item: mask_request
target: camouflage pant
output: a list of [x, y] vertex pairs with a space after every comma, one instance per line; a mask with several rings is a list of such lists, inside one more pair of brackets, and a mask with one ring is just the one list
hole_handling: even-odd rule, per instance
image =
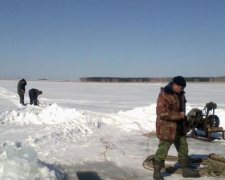
[[169, 141], [160, 140], [157, 151], [156, 152], [154, 156], [154, 158], [156, 161], [160, 161], [165, 160], [171, 145], [174, 144], [176, 149], [178, 153], [178, 158], [180, 159], [187, 158], [188, 156], [188, 145], [186, 140], [186, 136], [176, 136], [174, 141], [173, 142]]

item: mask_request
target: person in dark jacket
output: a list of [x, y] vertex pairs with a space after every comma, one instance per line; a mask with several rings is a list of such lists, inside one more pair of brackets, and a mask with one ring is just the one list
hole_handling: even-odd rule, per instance
[[34, 105], [38, 106], [39, 104], [38, 97], [41, 93], [42, 95], [42, 91], [41, 91], [37, 89], [33, 88], [29, 90], [30, 105], [34, 104]]
[[20, 98], [20, 103], [23, 105], [25, 105], [24, 102], [25, 86], [27, 85], [27, 83], [25, 79], [21, 79], [18, 83], [17, 87], [17, 91]]
[[172, 82], [169, 82], [163, 89], [162, 87], [157, 100], [156, 115], [157, 115], [156, 124], [156, 133], [158, 140], [159, 138], [159, 143], [158, 148], [154, 156], [153, 161], [153, 165], [154, 169], [153, 178], [155, 180], [164, 180], [163, 176], [161, 175], [160, 171], [165, 165], [165, 160], [171, 145], [174, 144], [176, 149], [178, 153], [178, 161], [182, 168], [182, 177], [199, 177], [199, 172], [191, 168], [190, 167], [190, 161], [188, 155], [188, 144], [186, 138], [186, 120], [185, 116], [186, 106], [186, 101], [184, 89], [186, 86], [186, 80], [181, 76], [177, 76], [173, 78]]

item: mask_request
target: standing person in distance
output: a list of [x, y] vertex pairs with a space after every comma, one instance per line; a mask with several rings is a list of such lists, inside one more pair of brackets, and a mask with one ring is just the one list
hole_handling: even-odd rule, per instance
[[17, 87], [17, 91], [20, 99], [20, 103], [23, 105], [25, 105], [24, 102], [25, 86], [27, 85], [27, 83], [25, 79], [21, 79], [18, 83]]
[[161, 92], [159, 94], [157, 101], [156, 113], [157, 117], [156, 122], [156, 133], [158, 140], [159, 138], [159, 143], [158, 148], [154, 156], [153, 163], [154, 170], [153, 177], [154, 180], [164, 180], [163, 176], [161, 175], [160, 171], [165, 165], [165, 160], [169, 150], [173, 143], [178, 153], [178, 161], [182, 168], [182, 177], [199, 177], [199, 171], [195, 170], [190, 167], [191, 164], [188, 155], [188, 146], [186, 138], [186, 119], [185, 115], [186, 107], [186, 101], [184, 89], [186, 86], [186, 80], [181, 76], [177, 76], [173, 78], [172, 82], [170, 82], [163, 88], [161, 88]]
[[38, 96], [42, 94], [42, 91], [41, 91], [37, 89], [33, 88], [29, 90], [30, 105], [35, 104], [33, 105], [38, 106], [39, 105]]

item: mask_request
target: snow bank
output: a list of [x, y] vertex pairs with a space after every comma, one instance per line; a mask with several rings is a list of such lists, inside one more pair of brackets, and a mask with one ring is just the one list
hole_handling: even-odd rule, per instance
[[[119, 127], [126, 131], [139, 131], [143, 133], [146, 133], [150, 131], [155, 131], [155, 122], [156, 118], [155, 107], [157, 105], [153, 104], [149, 106], [139, 107], [138, 107], [128, 111], [119, 111], [118, 113], [114, 114], [111, 115], [118, 127]], [[106, 122], [108, 121], [103, 121]]]
[[[125, 111], [120, 111], [117, 113], [102, 113], [89, 111], [79, 110], [74, 109], [70, 108], [61, 107], [56, 104], [45, 106], [31, 106], [21, 107], [17, 109], [10, 112], [4, 112], [0, 113], [0, 117], [1, 123], [6, 124], [12, 124], [20, 126], [27, 125], [34, 126], [40, 126], [40, 131], [33, 131], [29, 132], [29, 136], [26, 141], [30, 145], [34, 147], [41, 144], [57, 144], [60, 142], [76, 142], [79, 140], [96, 133], [100, 128], [104, 127], [108, 127], [119, 128], [126, 132], [135, 131], [144, 134], [155, 131], [155, 126], [156, 114], [155, 112], [156, 104], [152, 104], [149, 106], [138, 107], [131, 110]], [[216, 113], [221, 119], [220, 126], [225, 127], [225, 121], [223, 120], [225, 117], [225, 109], [216, 109]], [[187, 113], [194, 107], [192, 105], [187, 105]], [[205, 107], [198, 107], [199, 109], [203, 109]]]
[[[125, 111], [120, 111], [117, 113], [101, 113], [89, 111], [79, 110], [68, 108], [61, 107], [56, 104], [45, 106], [31, 106], [21, 107], [17, 109], [10, 112], [2, 112], [0, 115], [1, 122], [4, 124], [11, 124], [22, 125], [26, 124], [45, 125], [60, 125], [61, 128], [76, 128], [83, 133], [92, 133], [94, 130], [99, 128], [103, 125], [111, 126], [120, 128], [126, 131], [139, 131], [144, 132], [155, 131], [155, 126], [156, 114], [155, 112], [156, 104], [152, 104], [148, 106], [138, 107], [131, 110]], [[216, 109], [216, 115], [218, 115], [220, 119], [220, 126], [225, 127], [225, 109]], [[191, 105], [187, 105], [187, 113], [193, 108], [195, 108]], [[196, 108], [202, 109], [205, 107], [201, 106]]]
[[39, 106], [33, 106], [27, 105], [26, 107], [22, 107], [18, 109], [12, 111], [4, 118], [3, 122], [9, 124], [37, 124], [41, 125], [48, 124], [53, 124], [70, 123], [75, 120], [74, 119], [78, 120], [84, 118], [82, 114], [78, 111], [74, 109], [62, 108], [57, 105], [58, 104], [52, 104], [54, 105], [46, 106], [47, 107]]

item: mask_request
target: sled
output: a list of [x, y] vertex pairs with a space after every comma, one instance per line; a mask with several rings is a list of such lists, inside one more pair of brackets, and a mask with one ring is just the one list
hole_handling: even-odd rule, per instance
[[[196, 138], [196, 139], [212, 141], [215, 139], [220, 139], [218, 138], [212, 137], [212, 134], [215, 133], [221, 133], [221, 139], [225, 139], [225, 129], [224, 131], [223, 127], [219, 127], [220, 123], [220, 119], [219, 118], [215, 113], [215, 109], [217, 108], [217, 104], [213, 102], [208, 102], [210, 103], [206, 103], [206, 104], [203, 110], [202, 110], [195, 108], [191, 109], [191, 110], [187, 115], [187, 122], [190, 129], [191, 131], [192, 129], [191, 136], [192, 138]], [[198, 134], [198, 130], [203, 131], [204, 133], [204, 135]], [[204, 137], [205, 139], [202, 138]]]
[[[199, 171], [200, 176], [217, 177], [225, 177], [225, 157], [213, 153], [211, 154], [200, 157], [194, 158], [190, 158], [191, 166], [191, 168], [196, 169]], [[168, 155], [165, 161], [165, 165], [162, 169], [161, 172], [169, 174], [181, 174], [182, 172], [182, 170], [180, 164], [178, 163], [178, 159], [176, 156]], [[154, 171], [153, 164], [153, 159], [154, 155], [149, 155], [143, 162], [143, 167], [151, 171]]]

